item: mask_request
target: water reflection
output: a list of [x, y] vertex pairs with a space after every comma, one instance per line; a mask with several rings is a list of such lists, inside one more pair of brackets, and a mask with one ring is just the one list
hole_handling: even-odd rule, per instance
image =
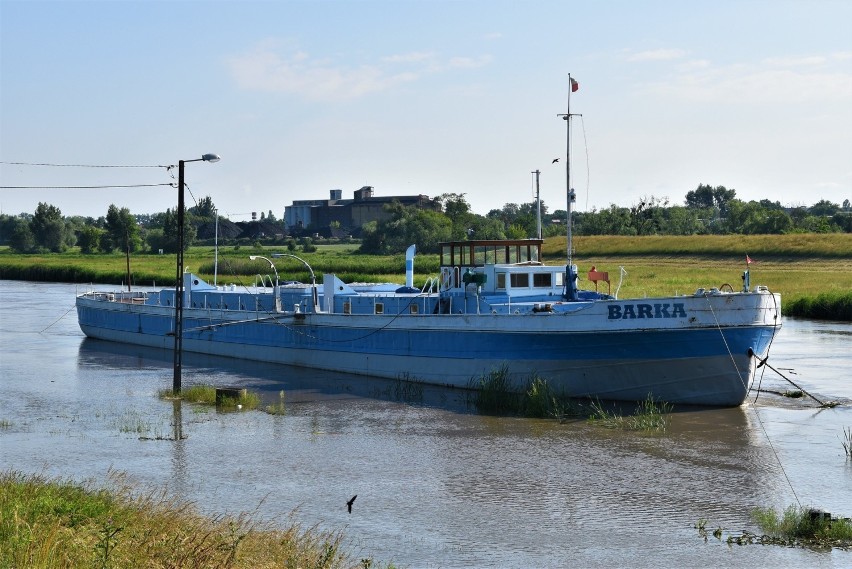
[[[216, 387], [229, 386], [247, 387], [258, 393], [266, 404], [275, 402], [283, 389], [288, 404], [363, 398], [402, 402], [407, 404], [437, 407], [459, 413], [475, 413], [468, 403], [468, 391], [464, 390], [415, 384], [408, 382], [274, 364], [187, 352], [184, 356], [184, 387], [196, 384], [211, 385]], [[124, 369], [145, 370], [157, 370], [170, 369], [173, 364], [171, 351], [86, 338], [79, 344], [78, 367], [92, 367], [116, 371]]]

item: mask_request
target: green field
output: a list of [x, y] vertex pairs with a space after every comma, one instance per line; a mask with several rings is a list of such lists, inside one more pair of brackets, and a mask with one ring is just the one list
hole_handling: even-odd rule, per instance
[[[674, 294], [690, 294], [698, 288], [710, 288], [728, 284], [735, 290], [741, 289], [746, 255], [755, 261], [750, 267], [752, 285], [764, 285], [782, 294], [782, 308], [787, 314], [852, 321], [852, 234], [795, 234], [764, 236], [664, 236], [630, 237], [609, 236], [579, 237], [574, 240], [574, 261], [579, 267], [581, 288], [595, 289], [584, 277], [592, 266], [609, 273], [613, 293], [619, 285], [620, 266], [627, 272], [618, 294], [619, 298], [636, 298]], [[3, 248], [0, 252], [0, 279], [64, 282], [126, 284], [126, 260], [124, 255], [83, 255], [76, 251], [60, 254], [20, 255]], [[382, 256], [356, 254], [356, 245], [321, 246], [315, 253], [294, 252], [312, 266], [319, 283], [323, 273], [334, 272], [346, 282], [404, 282], [404, 255]], [[249, 254], [270, 256], [275, 252], [288, 253], [284, 247], [248, 248], [224, 247], [219, 250], [218, 284], [251, 285], [267, 275], [274, 276], [266, 262], [248, 260]], [[167, 286], [175, 281], [175, 256], [138, 253], [131, 258], [132, 283], [137, 286]], [[194, 247], [184, 255], [186, 268], [213, 282], [214, 252], [212, 247]], [[311, 281], [307, 269], [294, 258], [274, 259], [281, 280]], [[438, 255], [418, 255], [415, 263], [416, 285], [421, 286], [428, 277], [437, 275], [439, 262]], [[548, 265], [565, 263], [565, 238], [552, 238], [545, 241], [544, 256]]]

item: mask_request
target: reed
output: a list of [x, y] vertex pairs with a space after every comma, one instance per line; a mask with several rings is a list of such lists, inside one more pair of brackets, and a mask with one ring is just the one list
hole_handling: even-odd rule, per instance
[[277, 402], [273, 404], [267, 405], [264, 409], [265, 412], [272, 415], [286, 415], [286, 394], [284, 390], [280, 390]]
[[852, 458], [852, 427], [848, 427], [843, 429], [843, 438], [841, 441], [845, 454], [847, 458]]
[[521, 398], [516, 387], [510, 379], [508, 365], [503, 366], [477, 378], [472, 378], [469, 383], [469, 387], [474, 390], [468, 402], [473, 404], [480, 413], [491, 414], [518, 413], [521, 409]]
[[833, 545], [844, 544], [848, 548], [852, 543], [852, 522], [848, 519], [833, 518], [809, 507], [791, 505], [782, 512], [769, 508], [765, 509], [756, 509], [752, 514], [753, 519], [768, 536], [784, 540], [790, 544], [823, 545]]
[[821, 293], [814, 297], [802, 297], [796, 298], [784, 304], [786, 315], [793, 316], [829, 320], [852, 321], [852, 290], [844, 291], [834, 291]]
[[170, 389], [161, 390], [158, 394], [161, 399], [180, 399], [189, 403], [212, 406], [216, 406], [218, 409], [227, 410], [253, 410], [259, 407], [261, 400], [259, 395], [250, 391], [246, 391], [237, 397], [222, 397], [217, 401], [216, 387], [208, 385], [193, 385], [183, 389], [177, 395]]
[[608, 411], [599, 400], [590, 400], [588, 404], [554, 391], [545, 378], [533, 373], [525, 382], [513, 383], [510, 378], [506, 365], [471, 380], [468, 385], [471, 390], [466, 401], [482, 414], [505, 415], [514, 415], [533, 418], [549, 418], [564, 421], [570, 418], [585, 418], [590, 422], [606, 427], [633, 431], [660, 432], [667, 430], [669, 422], [668, 414], [673, 410], [671, 404], [654, 400], [650, 393], [646, 400], [640, 402], [632, 415], [624, 416], [614, 411]]
[[217, 409], [226, 411], [241, 410], [245, 411], [257, 409], [259, 407], [261, 400], [259, 395], [251, 391], [247, 391], [236, 397], [222, 397], [216, 404]]
[[591, 405], [591, 413], [588, 420], [592, 423], [607, 428], [632, 431], [655, 432], [664, 432], [668, 427], [670, 414], [673, 408], [671, 404], [655, 400], [650, 393], [646, 399], [640, 402], [632, 415], [625, 416], [615, 411], [607, 410], [599, 400], [592, 400]]
[[[578, 256], [621, 256], [652, 255], [736, 257], [744, 261], [746, 254], [759, 261], [766, 257], [795, 258], [844, 258], [848, 259], [852, 250], [852, 233], [815, 233], [811, 234], [755, 235], [629, 236], [575, 236], [572, 243]], [[566, 237], [554, 237], [544, 240], [543, 253], [546, 258], [565, 259]]]
[[160, 491], [143, 494], [114, 475], [111, 489], [99, 489], [66, 481], [49, 480], [39, 476], [7, 472], [0, 474], [0, 567], [36, 567], [43, 569], [74, 567], [91, 567], [119, 569], [145, 567], [224, 568], [289, 567], [343, 568], [354, 567], [393, 567], [365, 559], [356, 561], [342, 550], [343, 535], [339, 532], [305, 529], [291, 520], [276, 527], [272, 523], [256, 521], [251, 515], [205, 517], [198, 514], [191, 504], [179, 501]]

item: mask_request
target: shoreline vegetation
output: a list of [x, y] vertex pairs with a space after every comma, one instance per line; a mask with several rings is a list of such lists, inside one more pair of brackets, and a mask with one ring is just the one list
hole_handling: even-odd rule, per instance
[[10, 471], [0, 473], [0, 566], [52, 568], [79, 567], [127, 568], [154, 567], [216, 568], [313, 567], [320, 569], [347, 568], [394, 568], [393, 564], [385, 564], [369, 558], [356, 559], [346, 552], [343, 533], [314, 527], [304, 528], [290, 516], [285, 522], [261, 521], [256, 514], [242, 514], [236, 517], [201, 515], [192, 503], [180, 502], [160, 489], [144, 494], [127, 482], [122, 474], [111, 470], [107, 488]]
[[[733, 290], [741, 290], [747, 255], [753, 260], [750, 269], [752, 285], [764, 285], [782, 294], [782, 313], [788, 316], [829, 320], [852, 321], [852, 234], [826, 234], [661, 236], [630, 237], [612, 236], [581, 236], [575, 238], [574, 263], [579, 266], [581, 288], [593, 289], [594, 285], [583, 278], [592, 266], [609, 273], [611, 291], [623, 299], [665, 295], [691, 294], [698, 288], [711, 288], [729, 284]], [[318, 246], [315, 252], [288, 251], [283, 247], [255, 247], [223, 246], [219, 248], [217, 283], [251, 287], [269, 275], [270, 269], [264, 261], [249, 261], [249, 255], [270, 255], [275, 252], [296, 253], [311, 265], [320, 283], [323, 272], [334, 272], [346, 282], [404, 282], [404, 255], [365, 255], [356, 252], [357, 244], [327, 244]], [[77, 248], [64, 253], [18, 254], [0, 246], [0, 279], [126, 286], [126, 257], [122, 254], [81, 254]], [[145, 289], [172, 285], [175, 278], [175, 259], [173, 255], [138, 253], [130, 257], [132, 287]], [[184, 255], [185, 267], [211, 282], [214, 280], [214, 249], [210, 246], [191, 247]], [[415, 286], [420, 286], [439, 271], [439, 255], [417, 255], [415, 262]], [[291, 258], [274, 259], [281, 280], [311, 281], [305, 267]], [[543, 249], [546, 264], [565, 263], [565, 237], [546, 239]]]

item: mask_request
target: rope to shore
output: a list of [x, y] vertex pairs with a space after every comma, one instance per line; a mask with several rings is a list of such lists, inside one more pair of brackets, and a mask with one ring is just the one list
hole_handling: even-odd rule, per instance
[[39, 332], [40, 334], [45, 332], [64, 318], [70, 312], [76, 308], [76, 304], [72, 304], [70, 308], [58, 318], [46, 327]]

